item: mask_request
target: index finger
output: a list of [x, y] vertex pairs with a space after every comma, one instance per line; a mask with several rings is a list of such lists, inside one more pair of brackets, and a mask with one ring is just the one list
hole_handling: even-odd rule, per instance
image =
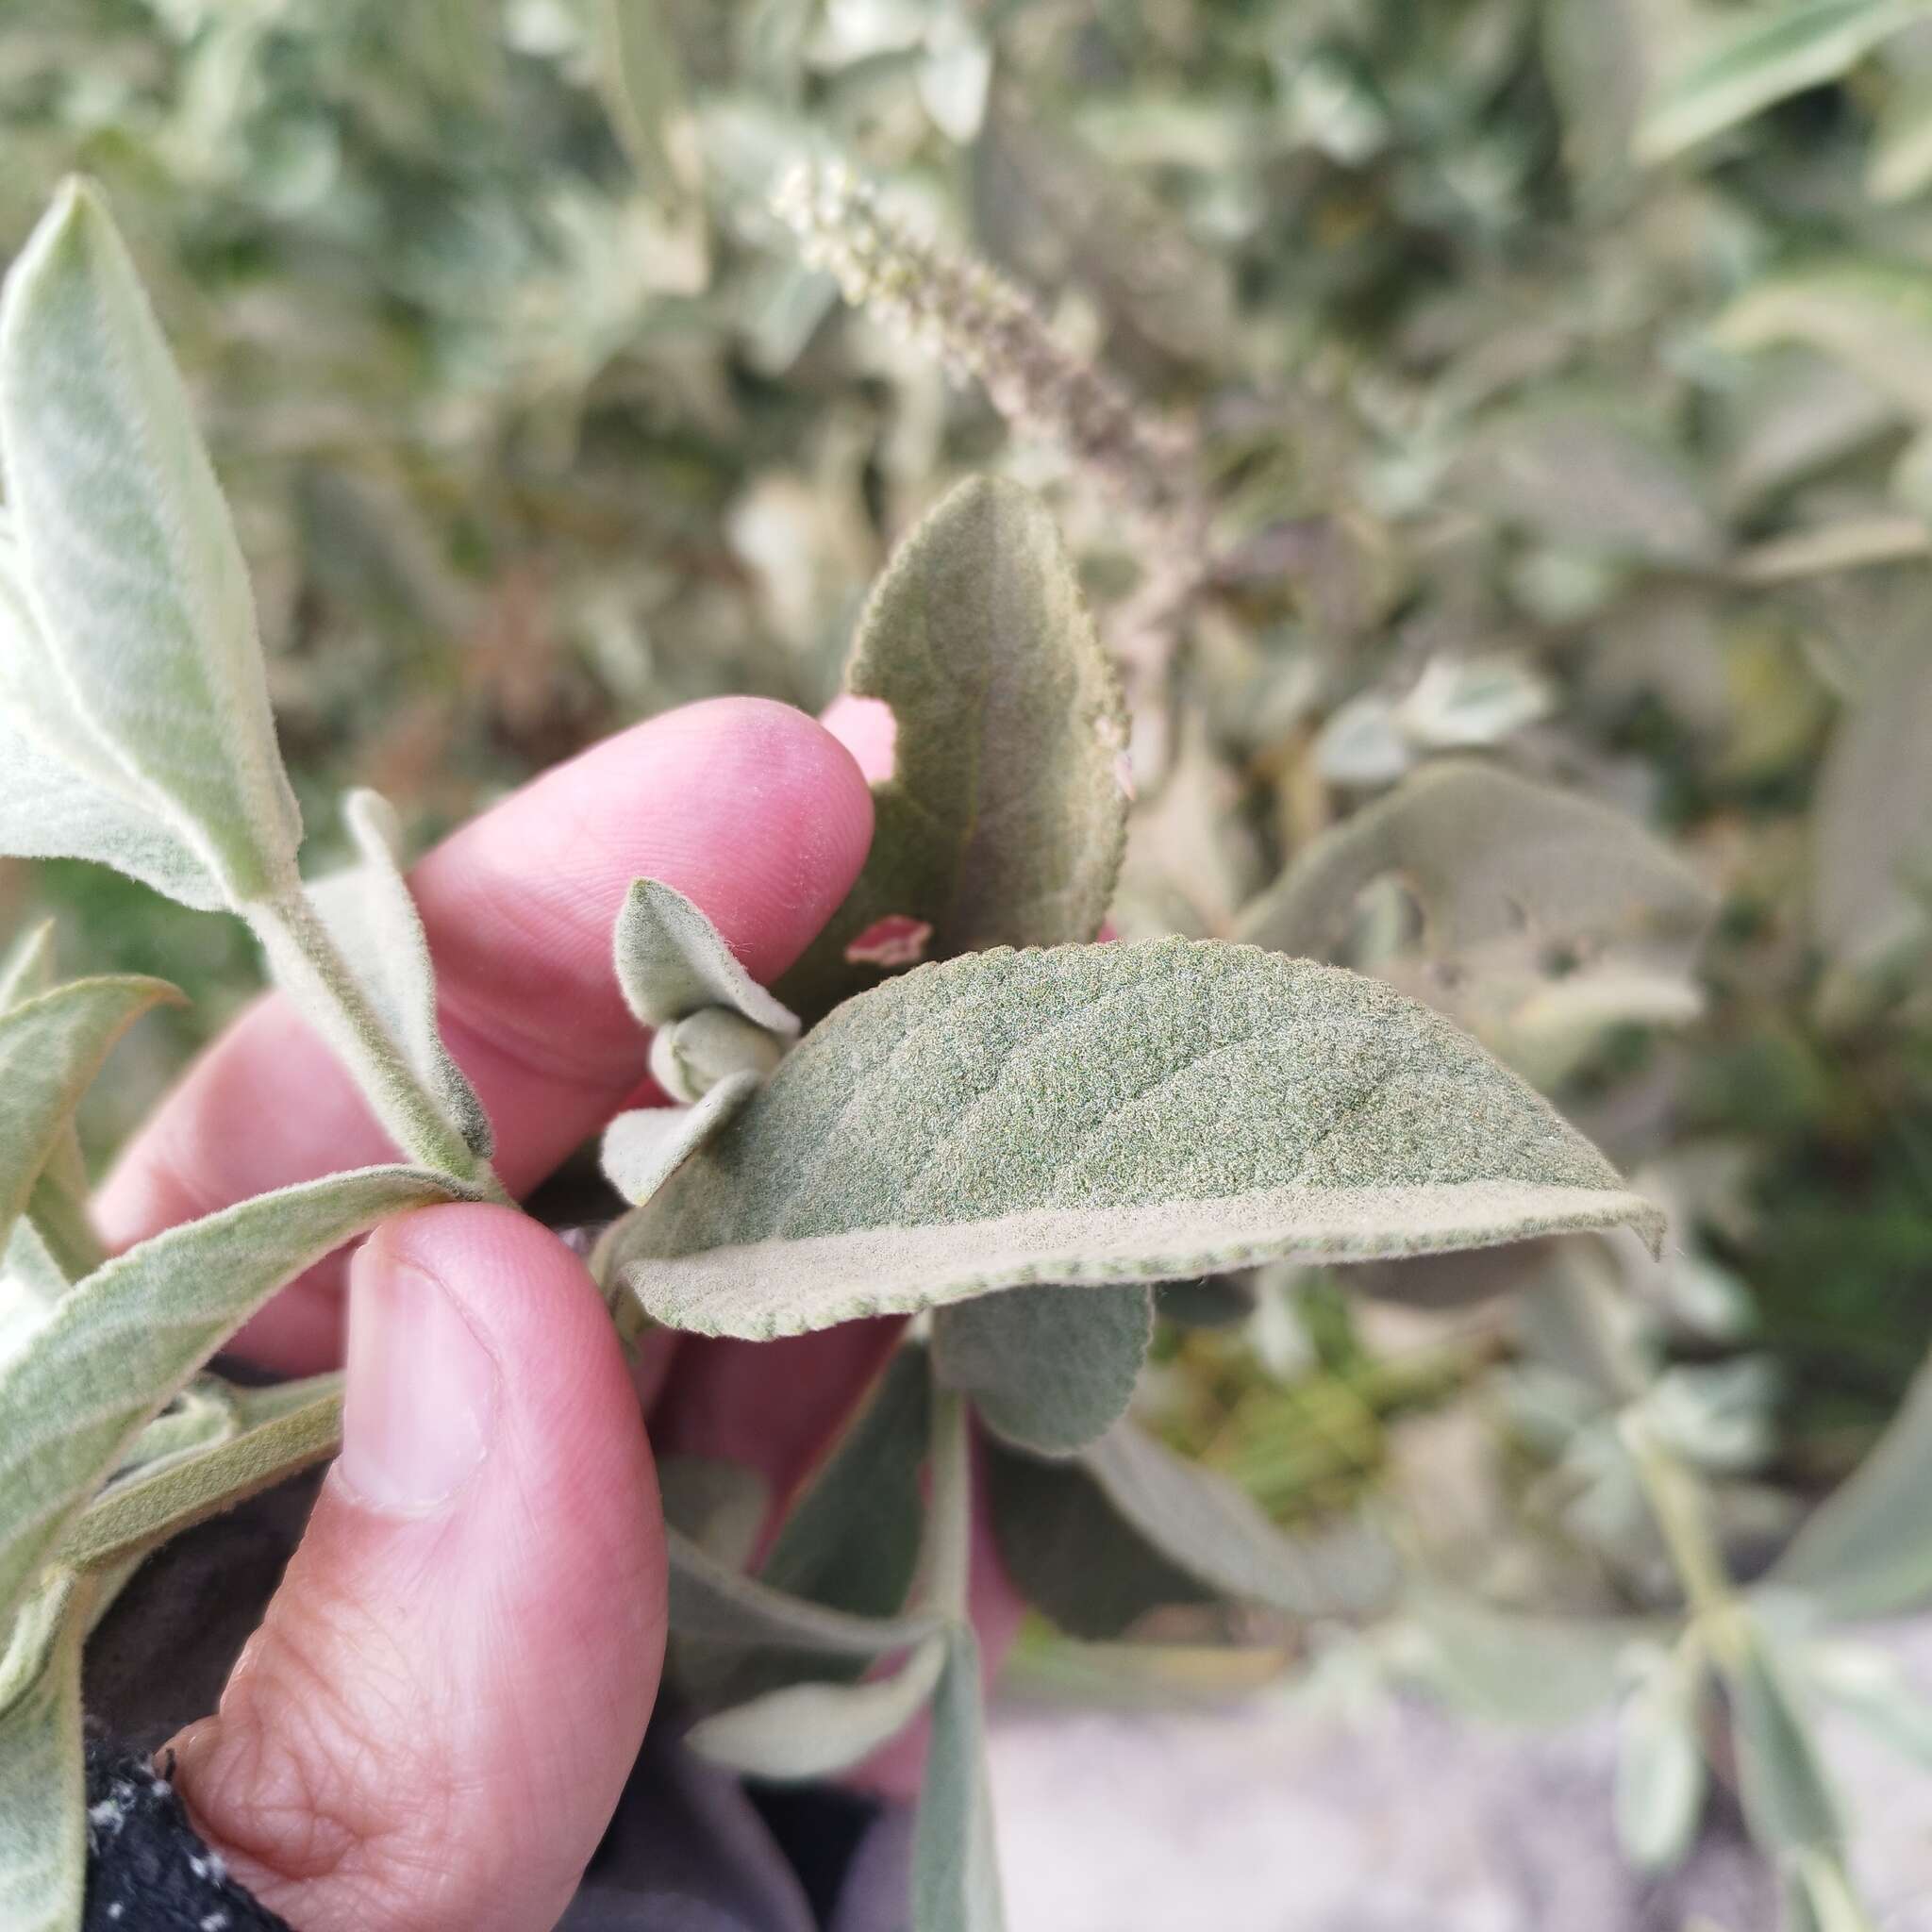
[[[513, 1194], [527, 1191], [619, 1108], [645, 1076], [647, 1041], [623, 1004], [610, 961], [610, 931], [631, 878], [650, 874], [698, 903], [755, 977], [773, 979], [795, 958], [844, 897], [863, 862], [872, 833], [872, 794], [852, 758], [820, 724], [772, 701], [731, 697], [668, 713], [609, 739], [532, 783], [454, 835], [421, 862], [410, 878], [437, 969], [443, 1036], [496, 1126], [498, 1172]], [[253, 1005], [200, 1058], [128, 1147], [98, 1199], [103, 1233], [117, 1247], [279, 1186], [396, 1157], [392, 1145], [330, 1053], [278, 994]], [[341, 1268], [327, 1263], [278, 1296], [237, 1339], [241, 1353], [280, 1371], [305, 1373], [341, 1358]]]

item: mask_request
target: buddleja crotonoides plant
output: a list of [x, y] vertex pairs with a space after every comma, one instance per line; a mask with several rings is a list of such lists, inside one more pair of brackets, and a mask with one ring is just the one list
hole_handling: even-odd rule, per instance
[[[750, 1573], [746, 1475], [707, 1465], [671, 1466], [674, 1665], [710, 1714], [693, 1736], [713, 1758], [773, 1777], [813, 1777], [856, 1763], [929, 1705], [933, 1738], [916, 1845], [914, 1924], [930, 1932], [1001, 1923], [979, 1741], [979, 1671], [965, 1605], [976, 1412], [1003, 1547], [1027, 1592], [1073, 1628], [1115, 1628], [1151, 1603], [1232, 1595], [1313, 1615], [1365, 1608], [1388, 1583], [1380, 1552], [1358, 1537], [1292, 1544], [1224, 1484], [1179, 1461], [1124, 1419], [1151, 1328], [1150, 1283], [1290, 1255], [1362, 1261], [1624, 1224], [1660, 1238], [1661, 1218], [1530, 1090], [1444, 1020], [1376, 981], [1249, 946], [1176, 941], [1094, 945], [1123, 845], [1121, 702], [1051, 522], [1017, 487], [971, 481], [941, 504], [892, 559], [862, 623], [848, 685], [893, 712], [896, 772], [877, 788], [877, 841], [850, 900], [774, 996], [751, 983], [699, 911], [662, 885], [636, 884], [615, 932], [615, 969], [675, 1108], [614, 1122], [606, 1168], [632, 1205], [593, 1257], [619, 1321], [760, 1340], [882, 1313], [929, 1313], [927, 1338], [907, 1343]], [[299, 819], [278, 758], [242, 556], [182, 387], [108, 212], [87, 186], [68, 186], [12, 268], [0, 307], [0, 852], [99, 859], [188, 904], [246, 920], [277, 983], [336, 1047], [408, 1161], [286, 1189], [105, 1257], [90, 1228], [71, 1116], [117, 1037], [171, 989], [138, 977], [52, 984], [44, 936], [31, 938], [0, 987], [0, 1922], [25, 1932], [75, 1925], [84, 1873], [77, 1663], [87, 1630], [144, 1555], [172, 1533], [334, 1450], [340, 1411], [335, 1378], [244, 1392], [204, 1371], [225, 1339], [284, 1282], [384, 1217], [436, 1200], [496, 1194], [488, 1121], [437, 1036], [432, 970], [381, 799], [346, 801], [357, 862], [313, 888], [298, 874]]]

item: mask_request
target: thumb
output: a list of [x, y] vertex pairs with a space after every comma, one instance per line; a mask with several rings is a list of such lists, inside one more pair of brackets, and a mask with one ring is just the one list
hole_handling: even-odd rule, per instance
[[232, 1674], [218, 1712], [175, 1740], [177, 1784], [199, 1828], [262, 1902], [308, 1932], [382, 1926], [399, 1932], [532, 1932], [554, 1925], [605, 1829], [641, 1739], [657, 1687], [664, 1633], [664, 1555], [653, 1469], [619, 1344], [583, 1266], [536, 1224], [505, 1208], [462, 1205], [429, 1208], [379, 1228], [353, 1262], [343, 1446], [277, 1594]]

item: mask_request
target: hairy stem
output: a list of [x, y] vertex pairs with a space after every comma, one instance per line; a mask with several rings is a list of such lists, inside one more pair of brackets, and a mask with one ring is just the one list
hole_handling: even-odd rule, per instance
[[350, 1074], [387, 1130], [410, 1160], [482, 1190], [491, 1200], [508, 1201], [490, 1164], [474, 1152], [391, 1037], [305, 892], [298, 887], [243, 908], [276, 983], [320, 1032]]

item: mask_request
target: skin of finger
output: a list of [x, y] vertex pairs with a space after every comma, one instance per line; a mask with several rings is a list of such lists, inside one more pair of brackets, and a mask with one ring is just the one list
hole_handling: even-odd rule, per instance
[[[844, 896], [863, 861], [873, 829], [871, 794], [850, 757], [831, 735], [800, 712], [765, 700], [729, 698], [694, 706], [637, 726], [555, 769], [442, 843], [410, 875], [439, 974], [445, 1041], [475, 1084], [498, 1130], [498, 1170], [513, 1192], [525, 1191], [606, 1121], [643, 1079], [648, 1041], [623, 1005], [608, 955], [613, 921], [632, 877], [656, 875], [700, 904], [756, 977], [774, 979], [795, 958]], [[392, 1147], [325, 1046], [278, 995], [262, 998], [200, 1058], [125, 1153], [97, 1202], [104, 1233], [116, 1247], [282, 1185], [395, 1157]], [[237, 1337], [236, 1352], [284, 1373], [308, 1373], [341, 1359], [341, 1261], [335, 1259], [295, 1283]]]
[[445, 1284], [501, 1372], [489, 1445], [474, 1475], [441, 1510], [419, 1518], [369, 1507], [333, 1473], [267, 1617], [234, 1672], [218, 1713], [175, 1740], [177, 1783], [198, 1827], [261, 1900], [307, 1932], [382, 1926], [390, 1932], [541, 1932], [560, 1915], [610, 1817], [655, 1700], [664, 1636], [664, 1551], [653, 1466], [621, 1351], [583, 1266], [533, 1222], [502, 1208], [451, 1205], [389, 1223], [372, 1240]]

